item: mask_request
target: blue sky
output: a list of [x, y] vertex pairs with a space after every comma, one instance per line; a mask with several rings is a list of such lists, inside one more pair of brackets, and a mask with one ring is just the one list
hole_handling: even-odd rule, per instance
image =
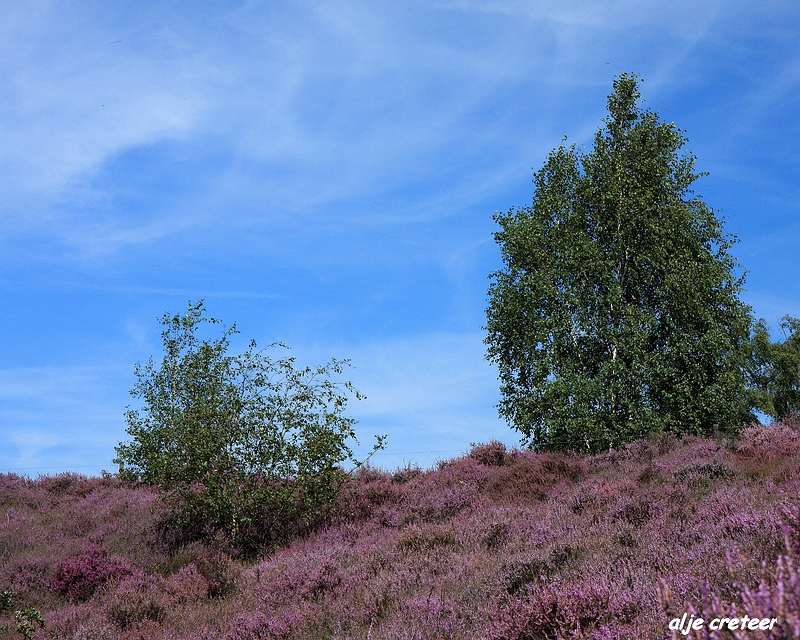
[[614, 75], [638, 72], [647, 106], [686, 131], [699, 168], [710, 173], [695, 190], [726, 219], [726, 230], [741, 238], [733, 253], [748, 271], [745, 300], [774, 326], [783, 314], [800, 315], [800, 242], [800, 5], [794, 0], [559, 0], [268, 2], [28, 2], [7, 0], [0, 25], [0, 330], [0, 470], [28, 474], [112, 470], [113, 446], [125, 437], [124, 408], [130, 401], [134, 363], [161, 354], [158, 317], [202, 298], [212, 316], [238, 324], [244, 338], [288, 343], [299, 361], [313, 365], [334, 356], [353, 360], [349, 377], [368, 398], [349, 407], [365, 445], [375, 433], [389, 434], [387, 451], [375, 461], [389, 468], [413, 461], [425, 466], [494, 437], [513, 445], [518, 436], [496, 417], [497, 380], [483, 356], [482, 331], [489, 273], [501, 266], [491, 214], [531, 202], [533, 172], [566, 134], [575, 144], [588, 146], [602, 119]]

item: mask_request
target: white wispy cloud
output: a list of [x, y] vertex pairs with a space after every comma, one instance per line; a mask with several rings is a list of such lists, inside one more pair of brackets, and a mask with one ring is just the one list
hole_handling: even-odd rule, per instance
[[438, 332], [357, 344], [341, 344], [334, 347], [300, 347], [295, 350], [299, 362], [323, 362], [332, 355], [345, 354], [356, 368], [345, 370], [343, 378], [351, 380], [356, 388], [366, 396], [365, 400], [351, 402], [348, 412], [359, 420], [357, 430], [361, 444], [359, 451], [367, 451], [373, 435], [388, 434], [388, 447], [376, 460], [382, 467], [393, 468], [413, 460], [424, 466], [442, 458], [453, 457], [473, 442], [498, 438], [512, 445], [520, 439], [498, 416], [495, 406], [499, 399], [496, 371], [484, 360], [483, 334], [479, 332], [461, 333]]
[[[614, 70], [604, 64], [610, 56], [614, 66], [642, 53], [655, 36], [662, 46], [638, 61], [656, 74], [675, 66], [718, 18], [720, 3], [608, 2], [486, 2], [414, 3], [320, 2], [231, 4], [206, 19], [204, 7], [157, 13], [145, 4], [134, 12], [90, 11], [68, 3], [47, 3], [33, 15], [24, 2], [13, 5], [1, 45], [4, 93], [0, 131], [7, 142], [0, 152], [0, 167], [5, 173], [6, 233], [40, 233], [42, 220], [72, 248], [99, 257], [195, 229], [214, 229], [223, 202], [241, 204], [227, 225], [246, 219], [248, 224], [318, 210], [327, 203], [388, 193], [442, 177], [442, 186], [426, 188], [431, 200], [410, 207], [409, 215], [441, 216], [517, 178], [518, 171], [553, 145], [560, 111], [575, 92], [591, 85], [606, 87]], [[128, 151], [167, 140], [177, 141], [193, 155], [219, 151], [228, 158], [220, 172], [200, 176], [207, 196], [203, 205], [156, 212], [157, 220], [137, 220], [109, 205], [93, 208], [98, 198], [113, 197], [117, 178], [100, 173]], [[483, 154], [495, 156], [485, 167], [473, 166], [455, 183], [447, 172], [447, 161], [465, 153], [477, 159]], [[530, 124], [516, 139], [507, 139], [509, 122], [516, 121], [521, 109], [530, 111]], [[595, 106], [575, 135], [586, 138], [595, 129], [602, 104]], [[396, 218], [403, 209], [402, 196], [396, 208], [378, 215]], [[496, 14], [506, 19], [489, 21], [474, 14]], [[497, 104], [497, 95], [507, 95], [508, 104]], [[524, 107], [513, 102], [533, 99], [535, 103]], [[75, 215], [84, 206], [90, 219]]]
[[29, 475], [71, 468], [80, 472], [97, 474], [102, 468], [110, 469], [114, 446], [124, 435], [123, 409], [127, 402], [125, 388], [131, 374], [130, 367], [106, 366], [46, 367], [29, 367], [0, 370], [0, 423], [3, 427], [0, 437], [0, 473], [11, 469]]
[[[8, 23], [0, 47], [4, 90], [2, 132], [5, 143], [0, 153], [7, 189], [20, 195], [36, 193], [55, 197], [73, 181], [87, 180], [102, 163], [125, 149], [187, 134], [195, 126], [205, 108], [202, 86], [208, 67], [182, 50], [168, 31], [138, 33], [135, 25], [109, 24], [90, 13], [62, 3], [50, 3], [31, 16], [30, 5], [19, 2]], [[130, 41], [148, 39], [150, 46], [138, 47]], [[122, 40], [113, 44], [111, 38]]]

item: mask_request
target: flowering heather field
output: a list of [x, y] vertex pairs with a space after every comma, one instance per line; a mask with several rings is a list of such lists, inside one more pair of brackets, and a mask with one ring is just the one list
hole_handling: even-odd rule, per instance
[[[150, 488], [125, 485], [115, 478], [87, 478], [71, 474], [32, 480], [0, 474], [0, 591], [12, 591], [10, 608], [0, 620], [0, 637], [22, 638], [13, 611], [36, 608], [46, 626], [33, 625], [37, 638], [86, 640], [115, 639], [257, 640], [309, 639], [441, 639], [532, 640], [556, 638], [800, 638], [800, 422], [788, 420], [774, 426], [746, 429], [739, 441], [663, 437], [640, 441], [622, 451], [587, 457], [508, 451], [498, 442], [475, 447], [467, 456], [442, 463], [429, 473], [409, 468], [392, 474], [363, 468], [352, 481], [335, 521], [269, 556], [246, 565], [224, 554], [220, 546], [195, 544], [171, 552], [159, 540], [156, 525], [162, 515], [156, 494]], [[771, 631], [734, 631], [723, 637], [705, 627], [686, 636], [668, 629], [669, 620], [687, 613], [706, 618], [743, 615], [779, 618]]]

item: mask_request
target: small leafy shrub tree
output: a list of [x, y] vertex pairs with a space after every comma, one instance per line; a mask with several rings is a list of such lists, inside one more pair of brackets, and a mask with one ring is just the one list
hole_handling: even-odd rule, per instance
[[230, 337], [238, 332], [235, 326], [223, 330], [221, 338], [202, 341], [197, 333], [203, 323], [218, 324], [218, 320], [204, 317], [203, 301], [189, 305], [187, 313], [162, 316], [164, 356], [159, 366], [153, 360], [136, 366], [137, 383], [131, 393], [143, 402], [141, 409], [129, 409], [126, 415], [131, 442], [118, 445], [116, 461], [125, 475], [159, 485], [170, 508], [170, 528], [178, 534], [178, 543], [201, 539], [210, 540], [222, 535], [235, 551], [248, 556], [288, 540], [294, 533], [328, 514], [346, 477], [340, 466], [345, 461], [355, 462], [349, 442], [355, 440], [354, 420], [343, 415], [349, 395], [362, 398], [349, 382], [334, 381], [349, 361], [333, 359], [322, 367], [297, 367], [293, 357], [272, 359], [252, 341], [242, 354], [229, 355]]
[[780, 420], [800, 410], [800, 318], [785, 316], [779, 324], [785, 339], [781, 342], [772, 342], [766, 322], [762, 319], [755, 325], [751, 341], [751, 351], [748, 369], [748, 389], [753, 405], [759, 410], [775, 419]]
[[637, 104], [640, 96], [636, 76], [622, 74], [608, 99], [609, 114], [589, 153], [563, 145], [552, 152], [535, 176], [533, 206], [494, 216], [502, 229], [495, 234], [506, 267], [493, 274], [487, 318], [488, 359], [498, 365], [502, 396], [499, 411], [533, 448], [594, 452], [621, 447], [654, 431], [707, 435], [721, 429], [736, 428], [752, 420], [745, 400], [744, 365], [751, 323], [750, 308], [738, 299], [744, 280], [735, 273], [738, 265], [729, 252], [734, 239], [723, 232], [721, 220], [691, 189], [698, 175], [692, 154], [679, 152], [685, 141], [682, 131]]

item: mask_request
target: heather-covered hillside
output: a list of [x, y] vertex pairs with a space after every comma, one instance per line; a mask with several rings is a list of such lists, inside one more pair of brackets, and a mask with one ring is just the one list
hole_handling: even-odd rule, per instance
[[[742, 615], [779, 618], [769, 637], [800, 637], [800, 577], [795, 569], [800, 545], [800, 424], [789, 420], [775, 426], [746, 429], [739, 441], [662, 437], [637, 442], [623, 450], [587, 457], [508, 451], [498, 443], [475, 447], [467, 456], [442, 463], [429, 473], [407, 468], [392, 474], [363, 468], [352, 480], [335, 521], [267, 557], [247, 565], [224, 554], [224, 543], [169, 549], [158, 535], [159, 503], [151, 488], [123, 484], [116, 478], [86, 478], [68, 475], [32, 480], [0, 474], [0, 591], [11, 591], [0, 637], [18, 638], [14, 610], [37, 609], [46, 624], [34, 637], [83, 640], [116, 639], [421, 639], [668, 638], [668, 620], [687, 612], [703, 616]], [[747, 631], [725, 637], [765, 638], [769, 632]]]

